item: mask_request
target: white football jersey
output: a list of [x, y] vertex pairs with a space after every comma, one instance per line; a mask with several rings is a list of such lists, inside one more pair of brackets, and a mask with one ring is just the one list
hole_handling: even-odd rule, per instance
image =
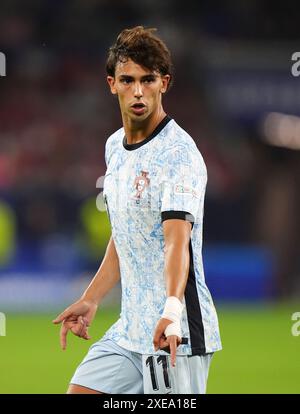
[[106, 143], [105, 156], [107, 167], [104, 183], [104, 198], [111, 225], [113, 237], [119, 259], [122, 291], [121, 312], [119, 320], [106, 332], [105, 337], [112, 339], [126, 349], [143, 354], [164, 354], [164, 351], [154, 352], [152, 340], [155, 327], [163, 311], [166, 300], [166, 285], [164, 273], [164, 239], [162, 221], [175, 218], [192, 222], [190, 246], [190, 262], [188, 278], [184, 298], [184, 309], [181, 321], [183, 340], [177, 351], [177, 355], [201, 355], [219, 350], [221, 346], [217, 315], [210, 293], [205, 282], [202, 259], [203, 209], [207, 177], [207, 170], [203, 159], [193, 139], [170, 117], [166, 116], [149, 137], [137, 144], [127, 144], [124, 129], [120, 129], [110, 136]]

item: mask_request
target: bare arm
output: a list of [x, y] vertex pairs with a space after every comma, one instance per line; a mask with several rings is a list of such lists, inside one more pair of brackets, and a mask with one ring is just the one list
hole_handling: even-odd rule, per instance
[[112, 237], [111, 237], [107, 247], [105, 255], [97, 272], [90, 284], [78, 301], [71, 305], [60, 314], [52, 323], [57, 324], [62, 323], [60, 334], [60, 341], [62, 349], [66, 349], [66, 339], [69, 329], [75, 335], [85, 339], [91, 339], [88, 333], [88, 329], [94, 318], [99, 304], [104, 297], [116, 284], [119, 281], [120, 277], [119, 261], [114, 242]]
[[[188, 276], [189, 266], [189, 245], [191, 233], [191, 223], [183, 220], [175, 219], [170, 219], [163, 222], [163, 226], [165, 245], [164, 254], [165, 252], [165, 260], [164, 271], [166, 282], [166, 291], [167, 297], [173, 296], [177, 297], [181, 302], [183, 299]], [[158, 322], [154, 334], [153, 342], [155, 350], [166, 348], [170, 348], [171, 354], [171, 362], [172, 366], [175, 366], [176, 358], [176, 349], [182, 340], [174, 335], [169, 336], [166, 338], [164, 334], [166, 327], [173, 322], [162, 317]]]
[[87, 300], [94, 302], [97, 306], [106, 295], [116, 284], [119, 281], [120, 277], [119, 261], [114, 242], [113, 238], [111, 237], [108, 244], [105, 255], [100, 266], [98, 270], [87, 289], [82, 295], [82, 299]]
[[171, 296], [175, 296], [182, 301], [186, 286], [189, 268], [189, 245], [191, 229], [191, 223], [187, 221], [175, 219], [165, 220], [163, 224], [164, 237], [165, 241], [165, 262], [164, 271], [166, 282], [166, 289], [167, 297]]

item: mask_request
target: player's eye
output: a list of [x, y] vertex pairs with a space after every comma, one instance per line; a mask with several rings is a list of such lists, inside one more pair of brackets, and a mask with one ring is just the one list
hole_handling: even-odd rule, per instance
[[155, 79], [151, 77], [152, 78], [147, 78], [143, 80], [144, 83], [149, 84], [155, 81]]
[[128, 78], [123, 78], [119, 81], [121, 81], [121, 83], [129, 85], [127, 84], [129, 84], [133, 81], [132, 80]]

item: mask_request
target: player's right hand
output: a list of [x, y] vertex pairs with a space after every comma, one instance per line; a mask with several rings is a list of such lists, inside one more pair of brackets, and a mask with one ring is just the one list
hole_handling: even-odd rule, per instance
[[58, 324], [62, 323], [60, 333], [60, 341], [61, 347], [64, 351], [66, 349], [67, 341], [67, 335], [69, 330], [75, 335], [79, 337], [87, 340], [91, 338], [88, 333], [88, 328], [95, 316], [98, 307], [96, 303], [85, 299], [80, 299], [80, 300], [71, 305], [67, 308], [53, 320], [53, 324]]
[[153, 337], [153, 342], [155, 353], [160, 349], [165, 350], [171, 354], [171, 364], [174, 368], [176, 365], [176, 352], [177, 348], [181, 343], [181, 337], [174, 335], [165, 336], [165, 332], [168, 325], [172, 324], [172, 321], [164, 318], [161, 318], [157, 323]]

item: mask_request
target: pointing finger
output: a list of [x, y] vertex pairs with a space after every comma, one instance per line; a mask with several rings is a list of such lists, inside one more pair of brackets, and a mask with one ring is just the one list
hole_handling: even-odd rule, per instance
[[171, 335], [173, 336], [170, 336], [170, 342], [171, 360], [171, 364], [174, 368], [176, 365], [176, 359], [177, 341], [177, 337], [175, 335]]
[[62, 350], [64, 350], [66, 349], [67, 341], [67, 335], [70, 328], [63, 322], [62, 327], [61, 325], [60, 336], [60, 342]]

